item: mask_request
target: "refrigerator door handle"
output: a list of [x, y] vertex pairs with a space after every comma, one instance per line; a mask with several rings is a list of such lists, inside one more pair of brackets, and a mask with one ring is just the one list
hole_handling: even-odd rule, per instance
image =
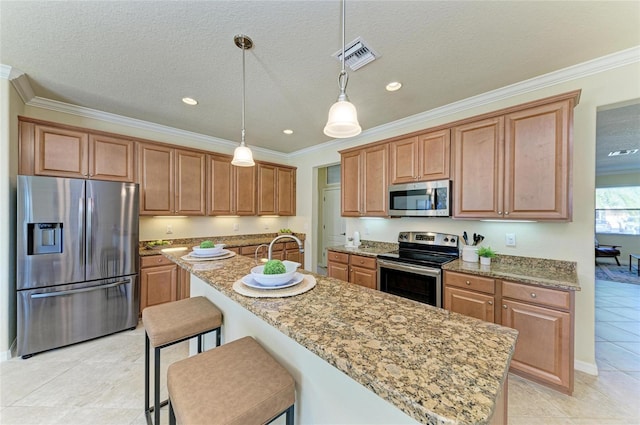
[[57, 292], [41, 293], [32, 294], [31, 297], [32, 299], [36, 299], [53, 297], [69, 295], [97, 290], [107, 289], [129, 283], [129, 279], [117, 282], [106, 285], [101, 285], [78, 289]]
[[79, 255], [79, 259], [81, 267], [84, 268], [85, 265], [84, 256], [85, 251], [83, 247], [85, 235], [84, 220], [84, 198], [80, 198], [79, 201], [78, 227], [79, 231], [79, 249], [78, 251]]
[[93, 235], [92, 223], [93, 209], [94, 211], [93, 204], [93, 198], [87, 197], [87, 211], [86, 218], [87, 226], [86, 224], [87, 240], [86, 248], [87, 252], [87, 260], [90, 265], [93, 261], [92, 249], [93, 243]]

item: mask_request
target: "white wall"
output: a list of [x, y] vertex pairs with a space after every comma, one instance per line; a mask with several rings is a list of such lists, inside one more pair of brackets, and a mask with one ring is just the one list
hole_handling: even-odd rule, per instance
[[15, 284], [15, 238], [16, 182], [18, 150], [17, 140], [18, 134], [17, 115], [23, 113], [24, 106], [16, 91], [8, 79], [0, 77], [0, 361], [10, 358], [10, 351], [16, 336], [16, 307]]
[[[394, 124], [371, 131], [352, 139], [332, 142], [316, 148], [298, 152], [292, 156], [292, 164], [298, 166], [297, 182], [298, 216], [291, 220], [291, 227], [295, 228], [316, 222], [317, 198], [315, 168], [334, 163], [341, 160], [337, 150], [359, 145], [499, 109], [582, 88], [581, 100], [574, 111], [573, 188], [573, 221], [569, 223], [503, 223], [456, 220], [444, 218], [410, 218], [379, 220], [371, 219], [347, 219], [347, 235], [358, 229], [364, 239], [394, 242], [400, 230], [429, 230], [460, 234], [464, 231], [480, 233], [486, 236], [485, 243], [505, 254], [565, 260], [577, 262], [578, 278], [582, 289], [576, 296], [575, 354], [577, 367], [588, 372], [596, 373], [594, 334], [594, 255], [593, 245], [594, 223], [595, 156], [596, 109], [600, 106], [640, 97], [640, 64], [634, 63], [528, 92], [530, 85], [522, 84], [522, 91], [514, 91], [520, 94], [445, 116], [441, 116], [405, 126]], [[504, 246], [504, 237], [507, 232], [516, 234], [518, 244], [514, 249]], [[316, 260], [316, 254], [307, 252], [305, 260], [307, 265]], [[309, 246], [315, 246], [314, 235], [308, 235]], [[357, 105], [358, 99], [351, 99]]]

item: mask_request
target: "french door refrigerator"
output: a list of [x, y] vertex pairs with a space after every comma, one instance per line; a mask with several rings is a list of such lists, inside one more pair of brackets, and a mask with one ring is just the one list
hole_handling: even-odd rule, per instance
[[138, 258], [138, 217], [139, 207], [138, 184], [89, 180], [20, 175], [18, 179], [17, 208], [17, 354], [26, 358], [36, 353], [135, 327], [138, 321], [139, 292], [137, 288]]

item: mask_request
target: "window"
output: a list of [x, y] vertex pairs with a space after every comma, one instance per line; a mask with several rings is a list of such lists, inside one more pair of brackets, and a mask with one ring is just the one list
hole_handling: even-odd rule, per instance
[[633, 186], [629, 187], [620, 187], [596, 188], [596, 194], [595, 229], [596, 233], [640, 235], [640, 186]]

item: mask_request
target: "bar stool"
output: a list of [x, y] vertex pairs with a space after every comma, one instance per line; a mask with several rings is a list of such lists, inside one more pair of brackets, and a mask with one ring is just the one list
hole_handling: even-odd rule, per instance
[[219, 347], [174, 363], [169, 366], [167, 379], [170, 425], [175, 425], [177, 420], [182, 425], [214, 424], [219, 425], [248, 425], [269, 423], [286, 413], [286, 425], [294, 425], [295, 382], [290, 374], [251, 337], [245, 337]]
[[[160, 425], [160, 407], [167, 405], [168, 400], [160, 401], [160, 349], [198, 336], [198, 353], [202, 352], [204, 334], [216, 331], [216, 347], [220, 345], [220, 330], [222, 322], [222, 313], [205, 297], [200, 296], [148, 307], [142, 311], [142, 319], [145, 330], [145, 413], [148, 423], [151, 424], [151, 412], [155, 413], [153, 424]], [[149, 359], [150, 345], [154, 347], [154, 405], [150, 406], [149, 393], [150, 363]]]

